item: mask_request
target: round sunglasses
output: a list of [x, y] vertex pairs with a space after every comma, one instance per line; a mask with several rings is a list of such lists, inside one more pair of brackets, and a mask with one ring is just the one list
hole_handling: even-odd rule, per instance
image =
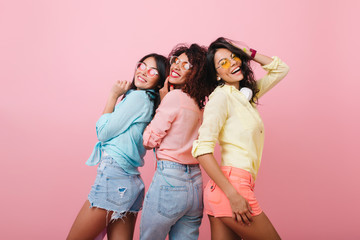
[[178, 57], [176, 56], [171, 56], [170, 59], [170, 63], [171, 65], [174, 64], [180, 65], [183, 70], [189, 70], [192, 66], [189, 62], [182, 60]]
[[136, 65], [136, 70], [143, 71], [147, 70], [146, 71], [147, 75], [148, 76], [152, 78], [158, 75], [159, 75], [158, 70], [154, 68], [148, 68], [146, 64], [143, 62], [138, 62]]

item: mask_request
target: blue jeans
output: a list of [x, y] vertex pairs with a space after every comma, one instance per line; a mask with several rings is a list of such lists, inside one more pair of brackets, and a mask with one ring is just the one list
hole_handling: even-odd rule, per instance
[[152, 239], [160, 240], [165, 238], [169, 233], [169, 240], [173, 240], [198, 239], [199, 231], [199, 227], [201, 223], [203, 212], [203, 188], [201, 172], [200, 168], [198, 164], [190, 165], [185, 165], [169, 161], [160, 160], [157, 164], [157, 170], [147, 193], [146, 194], [141, 217], [140, 230], [140, 240], [147, 240]]

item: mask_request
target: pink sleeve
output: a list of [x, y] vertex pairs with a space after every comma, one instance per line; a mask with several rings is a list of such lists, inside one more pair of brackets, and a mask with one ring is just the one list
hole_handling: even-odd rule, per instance
[[180, 100], [178, 95], [177, 97], [176, 91], [170, 91], [164, 98], [159, 106], [153, 119], [150, 123], [146, 128], [143, 134], [143, 145], [148, 148], [159, 147], [163, 139], [166, 135], [172, 124], [180, 107]]

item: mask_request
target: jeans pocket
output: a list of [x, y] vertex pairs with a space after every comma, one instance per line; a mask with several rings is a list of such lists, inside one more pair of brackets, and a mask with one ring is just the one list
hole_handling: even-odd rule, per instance
[[111, 203], [118, 206], [121, 206], [131, 201], [133, 201], [133, 191], [135, 186], [131, 186], [134, 184], [131, 184], [132, 179], [128, 178], [113, 178], [107, 177], [106, 180], [107, 193], [106, 194], [106, 200]]
[[195, 193], [196, 193], [194, 197], [195, 197], [195, 202], [198, 204], [196, 210], [198, 210], [201, 214], [203, 211], [203, 206], [204, 208], [203, 199], [203, 185], [202, 183], [195, 186]]
[[158, 204], [158, 210], [159, 214], [169, 218], [173, 218], [181, 213], [185, 210], [187, 206], [188, 196], [188, 188], [185, 186], [166, 186], [162, 185], [160, 189], [159, 199]]

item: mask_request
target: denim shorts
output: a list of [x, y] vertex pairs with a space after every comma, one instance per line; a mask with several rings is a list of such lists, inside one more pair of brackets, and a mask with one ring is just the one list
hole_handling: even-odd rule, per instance
[[114, 159], [108, 155], [102, 157], [97, 170], [97, 176], [94, 184], [92, 187], [88, 197], [91, 207], [96, 207], [110, 211], [114, 211], [111, 220], [119, 219], [123, 217], [125, 213], [130, 212], [136, 213], [141, 210], [144, 198], [144, 183], [140, 176], [126, 173]]
[[168, 234], [170, 239], [179, 239], [183, 240], [188, 239], [198, 240], [199, 230], [203, 214], [203, 190], [201, 170], [198, 164], [187, 165], [169, 161], [161, 160], [157, 162], [157, 169], [145, 198], [143, 211], [142, 211], [140, 227], [140, 240], [156, 240], [165, 239]]

